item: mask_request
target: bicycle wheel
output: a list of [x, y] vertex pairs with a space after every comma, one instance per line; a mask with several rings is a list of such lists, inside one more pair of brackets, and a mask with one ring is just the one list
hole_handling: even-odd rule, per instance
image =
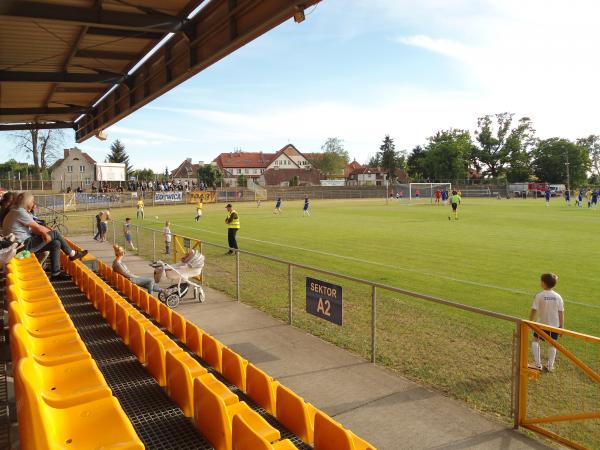
[[55, 223], [54, 229], [60, 232], [62, 236], [67, 236], [69, 231], [67, 226], [66, 225], [61, 223], [57, 223], [56, 225]]

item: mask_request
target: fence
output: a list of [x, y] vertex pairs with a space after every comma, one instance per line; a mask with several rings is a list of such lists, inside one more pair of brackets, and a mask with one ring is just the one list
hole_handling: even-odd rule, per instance
[[30, 176], [26, 177], [18, 178], [16, 177], [8, 179], [0, 179], [0, 188], [2, 188], [11, 191], [21, 191], [25, 190], [36, 191], [52, 191], [52, 180], [36, 179]]
[[[191, 248], [200, 249], [207, 258], [202, 281], [206, 285], [224, 292], [238, 301], [242, 301], [290, 324], [306, 330], [333, 343], [400, 372], [406, 377], [427, 383], [482, 410], [511, 422], [515, 428], [523, 427], [575, 448], [599, 448], [600, 424], [600, 339], [567, 330], [553, 329], [515, 317], [410, 291], [381, 283], [274, 257], [241, 250], [230, 256], [226, 256], [227, 246], [186, 236], [174, 235], [169, 254], [165, 255], [163, 233], [157, 229], [133, 226], [132, 231], [138, 254], [152, 260], [168, 258], [176, 261], [181, 254]], [[337, 326], [307, 313], [305, 291], [307, 277], [318, 277], [343, 287], [343, 326]], [[550, 375], [529, 368], [527, 363], [532, 330], [544, 338], [559, 351], [557, 370]], [[115, 222], [111, 233], [113, 242], [125, 245], [120, 222]], [[547, 337], [544, 330], [556, 332], [564, 336], [557, 342]]]

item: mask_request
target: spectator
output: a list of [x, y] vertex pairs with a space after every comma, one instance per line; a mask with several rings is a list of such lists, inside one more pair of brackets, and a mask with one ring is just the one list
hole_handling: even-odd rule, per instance
[[162, 289], [155, 285], [155, 283], [153, 279], [149, 277], [143, 277], [134, 275], [121, 260], [125, 254], [125, 249], [117, 244], [113, 246], [115, 257], [112, 266], [113, 270], [128, 279], [135, 284], [146, 289], [151, 294], [154, 292], [160, 292]]
[[87, 254], [87, 250], [81, 251], [76, 251], [70, 248], [60, 233], [56, 230], [52, 230], [35, 222], [29, 211], [33, 209], [35, 205], [33, 193], [28, 192], [23, 192], [17, 196], [15, 207], [10, 210], [4, 219], [3, 228], [3, 232], [6, 236], [12, 232], [15, 236], [17, 241], [23, 244], [29, 250], [34, 253], [46, 251], [50, 251], [51, 265], [51, 281], [60, 281], [70, 279], [61, 272], [60, 263], [60, 250], [69, 256], [70, 260], [75, 260], [83, 257]]
[[0, 225], [2, 224], [4, 219], [8, 213], [11, 207], [14, 203], [16, 199], [16, 193], [9, 191], [5, 193], [0, 201]]

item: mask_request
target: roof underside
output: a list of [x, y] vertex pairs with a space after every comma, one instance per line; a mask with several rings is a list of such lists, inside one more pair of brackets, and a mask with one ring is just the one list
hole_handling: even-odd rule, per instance
[[[89, 138], [271, 29], [321, 0], [1, 0], [0, 8], [0, 130], [35, 128], [74, 128], [77, 143]], [[162, 40], [171, 33], [172, 37], [157, 51], [135, 70], [131, 70]], [[198, 9], [197, 13], [189, 18], [191, 12]]]

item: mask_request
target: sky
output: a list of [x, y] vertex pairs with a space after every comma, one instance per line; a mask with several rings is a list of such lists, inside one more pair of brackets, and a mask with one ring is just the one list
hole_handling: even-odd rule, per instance
[[[504, 112], [531, 118], [539, 138], [559, 136], [571, 139], [600, 133], [599, 47], [600, 43], [600, 3], [594, 0], [326, 0], [308, 9], [306, 19], [301, 25], [289, 20], [106, 130], [109, 139], [103, 142], [93, 138], [77, 145], [102, 162], [115, 138], [124, 142], [134, 168], [150, 168], [159, 172], [177, 167], [185, 158], [209, 162], [220, 153], [236, 150], [274, 152], [290, 142], [305, 153], [318, 151], [328, 137], [339, 137], [352, 158], [364, 163], [376, 153], [386, 133], [394, 138], [397, 150], [408, 150], [423, 143], [438, 130], [453, 128], [474, 130], [479, 116]], [[23, 158], [12, 150], [13, 145], [4, 132], [0, 137], [0, 159]], [[67, 131], [66, 147], [75, 146], [73, 134]]]

